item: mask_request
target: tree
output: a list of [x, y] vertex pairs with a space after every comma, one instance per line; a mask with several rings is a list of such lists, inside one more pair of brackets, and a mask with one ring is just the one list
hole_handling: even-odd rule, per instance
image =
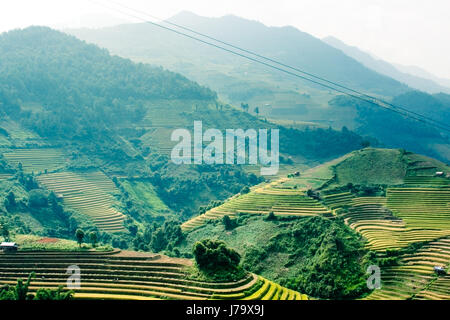
[[72, 290], [66, 291], [64, 291], [63, 286], [59, 286], [57, 290], [53, 290], [46, 288], [41, 288], [37, 290], [33, 300], [71, 300], [73, 297], [74, 292]]
[[222, 222], [226, 230], [231, 230], [235, 228], [237, 226], [236, 221], [231, 219], [228, 215], [224, 215], [222, 219]]
[[250, 192], [250, 188], [248, 186], [244, 186], [241, 190], [240, 192], [241, 194], [245, 194]]
[[75, 235], [78, 243], [81, 249], [81, 245], [83, 241], [85, 234], [83, 230], [79, 229], [77, 229]]
[[39, 208], [48, 206], [48, 196], [46, 192], [44, 190], [40, 189], [34, 189], [29, 192], [29, 197], [28, 202], [30, 207], [33, 208]]
[[258, 117], [260, 110], [259, 112], [259, 107], [255, 107], [254, 111]]
[[89, 233], [89, 237], [90, 241], [92, 244], [95, 249], [98, 240], [98, 236], [96, 232], [94, 231], [93, 231]]
[[266, 220], [270, 221], [275, 220], [276, 220], [276, 217], [273, 211], [270, 211], [267, 217], [266, 216]]
[[241, 257], [238, 252], [233, 249], [227, 247], [225, 242], [215, 240], [205, 239], [195, 243], [193, 250], [193, 253], [199, 270], [203, 271], [210, 274], [216, 271], [235, 271], [239, 265]]
[[151, 244], [152, 249], [156, 252], [159, 252], [165, 249], [168, 243], [164, 233], [162, 229], [160, 228], [155, 232], [153, 234]]
[[28, 292], [31, 279], [36, 275], [33, 271], [28, 277], [27, 281], [24, 283], [22, 279], [18, 279], [16, 285], [14, 286], [7, 285], [0, 288], [0, 300], [31, 300], [34, 296], [28, 293]]
[[241, 103], [241, 109], [242, 107], [243, 111], [248, 112], [249, 108], [249, 105], [246, 103], [247, 104]]
[[364, 148], [370, 147], [371, 144], [370, 141], [366, 140], [363, 140], [361, 143], [361, 147]]
[[14, 195], [13, 191], [10, 191], [7, 196], [6, 198], [8, 202], [8, 206], [11, 208], [15, 207], [17, 205], [15, 197], [15, 193]]

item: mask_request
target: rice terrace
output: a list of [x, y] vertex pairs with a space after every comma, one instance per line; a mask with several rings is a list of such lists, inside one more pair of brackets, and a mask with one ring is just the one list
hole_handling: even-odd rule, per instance
[[[204, 309], [201, 300], [238, 302], [234, 316], [263, 312], [263, 300], [293, 300], [277, 303], [299, 307], [326, 300], [357, 300], [368, 305], [370, 300], [450, 300], [450, 81], [426, 72], [385, 61], [333, 37], [322, 38], [300, 31], [301, 24], [273, 26], [264, 23], [236, 16], [204, 17], [184, 10], [168, 19], [151, 20], [147, 13], [119, 3], [100, 0], [91, 8], [104, 17], [107, 3], [123, 16], [106, 24], [92, 25], [62, 10], [60, 15], [77, 19], [81, 24], [58, 27], [50, 14], [47, 26], [38, 26], [32, 21], [0, 28], [0, 300], [195, 300], [188, 314], [197, 317], [208, 311], [218, 316], [220, 309]], [[15, 4], [1, 4], [3, 11], [19, 12]], [[247, 16], [234, 2], [232, 11]], [[445, 69], [445, 60], [434, 61]], [[385, 33], [386, 43], [395, 43]], [[420, 11], [413, 3], [408, 10]], [[293, 13], [300, 8], [292, 2]], [[369, 39], [360, 45], [369, 48]]]

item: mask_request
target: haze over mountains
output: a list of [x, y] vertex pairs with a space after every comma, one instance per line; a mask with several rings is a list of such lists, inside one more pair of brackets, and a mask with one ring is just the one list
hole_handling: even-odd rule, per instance
[[[259, 22], [248, 20], [231, 15], [218, 18], [211, 18], [201, 17], [189, 12], [182, 12], [167, 21], [188, 27], [200, 32], [291, 65], [304, 70], [353, 87], [384, 95], [393, 95], [408, 91], [407, 86], [389, 78], [372, 71], [336, 49], [326, 44], [319, 39], [292, 27], [268, 27]], [[224, 52], [147, 23], [123, 25], [97, 30], [79, 29], [67, 31], [80, 38], [107, 48], [115, 53], [143, 61], [163, 64], [167, 67], [186, 74], [203, 83], [201, 76], [206, 69], [209, 73], [214, 72], [218, 78], [230, 78], [234, 80], [250, 73], [260, 76], [260, 81], [269, 76], [276, 81], [282, 81], [285, 77], [257, 66], [247, 61]], [[198, 66], [202, 66], [202, 72], [195, 71]], [[213, 85], [213, 89], [221, 89]]]
[[[235, 105], [248, 104], [251, 114], [258, 108], [258, 114], [283, 124], [289, 123], [303, 128], [307, 126], [331, 127], [339, 130], [344, 126], [362, 135], [369, 135], [377, 139], [384, 145], [392, 147], [402, 147], [444, 160], [450, 158], [450, 150], [447, 137], [434, 128], [424, 128], [421, 124], [402, 117], [393, 116], [391, 112], [371, 105], [361, 106], [357, 103], [341, 99], [335, 104], [336, 92], [301, 79], [290, 76], [266, 67], [148, 23], [136, 23], [97, 29], [66, 30], [69, 34], [108, 49], [113, 53], [137, 61], [160, 65], [180, 73], [217, 92], [221, 100]], [[313, 74], [366, 93], [378, 96], [390, 101], [400, 101], [408, 108], [411, 103], [414, 112], [422, 113], [437, 120], [444, 119], [450, 107], [447, 95], [408, 94], [417, 86], [425, 91], [443, 91], [447, 89], [431, 81], [402, 73], [389, 64], [376, 60], [356, 49], [341, 45], [339, 49], [293, 27], [268, 27], [261, 23], [230, 15], [219, 18], [202, 17], [189, 12], [183, 12], [167, 20], [174, 23], [268, 57]], [[418, 104], [414, 100], [417, 95], [421, 97]]]
[[367, 67], [381, 74], [388, 76], [408, 85], [413, 88], [432, 93], [437, 93], [441, 92], [450, 93], [450, 88], [438, 83], [441, 81], [445, 81], [444, 79], [438, 80], [440, 79], [417, 67], [408, 67], [395, 64], [395, 65], [389, 63], [385, 61], [374, 57], [370, 54], [361, 50], [357, 47], [348, 45], [336, 38], [330, 36], [323, 39], [322, 40], [328, 44], [338, 49]]
[[[146, 24], [128, 24], [96, 30], [70, 30], [87, 41], [48, 27], [37, 26], [0, 33], [0, 242], [17, 242], [1, 247], [14, 253], [0, 252], [0, 300], [16, 300], [25, 295], [28, 287], [16, 279], [30, 277], [30, 291], [67, 285], [65, 266], [76, 264], [82, 271], [82, 287], [74, 289], [75, 299], [231, 299], [262, 300], [347, 299], [450, 299], [450, 196], [450, 166], [434, 158], [450, 161], [450, 140], [445, 130], [358, 99], [307, 83]], [[380, 74], [320, 40], [291, 27], [275, 28], [232, 16], [214, 19], [183, 13], [173, 18], [176, 22], [296, 66], [309, 68], [319, 75], [375, 95], [446, 124], [450, 116], [450, 95], [443, 93], [427, 94]], [[251, 147], [251, 130], [244, 132], [243, 144], [232, 138], [232, 161], [206, 161], [207, 154], [229, 156], [229, 129], [270, 129], [270, 155], [276, 155], [274, 143], [279, 142], [279, 171], [273, 176], [262, 176], [262, 154], [267, 148], [259, 130], [258, 148]], [[377, 265], [383, 276], [382, 287], [374, 290], [369, 284], [368, 270]], [[177, 165], [173, 146], [188, 143], [179, 156], [197, 159], [200, 148], [202, 161]], [[208, 139], [207, 128], [225, 133], [226, 151], [218, 134]], [[258, 149], [259, 163], [249, 164], [253, 149]], [[36, 292], [36, 296], [52, 299], [52, 291]], [[183, 129], [182, 140], [176, 141], [177, 129]], [[195, 121], [202, 121], [200, 140]], [[235, 162], [243, 150], [244, 164]], [[54, 299], [60, 299], [61, 286]]]

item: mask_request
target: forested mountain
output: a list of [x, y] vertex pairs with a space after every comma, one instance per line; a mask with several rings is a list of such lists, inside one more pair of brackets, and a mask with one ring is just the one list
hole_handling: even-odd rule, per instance
[[[142, 101], [150, 99], [182, 99], [213, 100], [217, 97], [214, 92], [195, 83], [178, 74], [147, 65], [133, 63], [129, 60], [109, 55], [107, 51], [92, 45], [88, 45], [75, 38], [45, 27], [34, 27], [23, 30], [11, 31], [0, 36], [0, 54], [2, 58], [0, 62], [0, 95], [11, 101], [19, 99], [23, 102], [36, 102], [42, 105], [46, 112], [39, 114], [28, 114], [27, 118], [31, 116], [32, 124], [39, 133], [53, 136], [78, 134], [82, 127], [99, 127], [103, 124], [114, 123], [123, 119], [143, 116]], [[52, 121], [52, 128], [41, 123]], [[19, 114], [14, 113], [15, 118]]]
[[416, 89], [431, 93], [436, 93], [443, 92], [450, 93], [450, 88], [442, 85], [433, 80], [411, 74], [407, 72], [400, 70], [394, 65], [380, 59], [378, 59], [356, 47], [348, 45], [336, 38], [330, 36], [323, 39], [322, 40], [328, 44], [340, 50], [350, 57], [351, 57], [365, 66], [381, 74], [385, 75]]
[[[215, 92], [194, 82], [179, 74], [157, 67], [110, 55], [108, 51], [58, 31], [43, 27], [32, 27], [22, 30], [16, 30], [0, 35], [0, 144], [1, 160], [0, 175], [14, 178], [14, 182], [9, 181], [0, 192], [3, 200], [11, 191], [27, 200], [32, 189], [48, 187], [57, 193], [60, 186], [67, 180], [70, 186], [85, 185], [89, 192], [98, 181], [89, 181], [83, 175], [88, 171], [102, 181], [93, 194], [86, 196], [96, 199], [106, 196], [102, 188], [107, 185], [107, 193], [114, 191], [116, 201], [107, 202], [113, 212], [116, 208], [123, 212], [133, 230], [135, 224], [163, 221], [168, 218], [186, 219], [214, 201], [220, 201], [237, 193], [244, 187], [256, 184], [264, 180], [251, 172], [260, 172], [236, 165], [224, 166], [198, 165], [176, 165], [170, 161], [170, 151], [174, 144], [170, 138], [172, 131], [178, 128], [192, 129], [194, 120], [203, 121], [204, 129], [211, 128], [225, 129], [230, 128], [279, 128], [282, 165], [308, 165], [360, 148], [365, 138], [349, 130], [317, 129], [300, 130], [280, 126], [220, 101]], [[66, 230], [58, 235], [67, 235], [69, 217], [64, 217], [62, 224], [49, 224], [39, 210], [32, 210], [26, 205], [17, 207], [24, 211], [31, 210], [32, 221], [44, 235], [48, 228], [54, 236], [56, 227]], [[50, 201], [46, 190], [38, 192], [46, 211]], [[32, 225], [22, 222], [17, 225], [32, 229]], [[40, 184], [34, 175], [43, 180]], [[69, 196], [80, 191], [72, 190]], [[81, 212], [87, 206], [81, 204]]]

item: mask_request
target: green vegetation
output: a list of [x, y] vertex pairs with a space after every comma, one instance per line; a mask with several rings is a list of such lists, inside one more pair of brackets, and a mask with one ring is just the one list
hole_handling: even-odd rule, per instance
[[[172, 210], [164, 203], [158, 195], [154, 187], [149, 181], [129, 180], [124, 181], [120, 182], [121, 191], [123, 187], [123, 194], [126, 199], [124, 199], [124, 203], [128, 206], [134, 205], [134, 207], [139, 207], [138, 214], [145, 212], [145, 215], [150, 215], [153, 217], [163, 216], [170, 217], [174, 215]], [[132, 202], [132, 204], [128, 205], [128, 201]]]
[[172, 255], [179, 256], [179, 252], [172, 250], [184, 239], [184, 235], [181, 230], [180, 222], [171, 220], [173, 221], [165, 221], [163, 225], [159, 226], [154, 222], [152, 225], [146, 224], [143, 232], [138, 232], [136, 233], [132, 243], [135, 250], [156, 252], [160, 252], [164, 251]]
[[42, 185], [56, 193], [62, 197], [65, 205], [91, 218], [92, 222], [99, 228], [105, 231], [112, 232], [118, 232], [125, 231], [123, 224], [124, 219], [124, 215], [113, 207], [117, 202], [114, 195], [119, 193], [113, 183], [106, 175], [101, 172], [92, 170], [85, 172], [71, 172], [69, 171], [44, 174], [40, 175], [37, 179]]
[[[446, 297], [447, 282], [432, 273], [433, 263], [448, 267], [449, 207], [449, 167], [439, 161], [404, 150], [376, 149], [377, 141], [346, 129], [336, 130], [323, 125], [310, 127], [306, 122], [286, 127], [266, 121], [267, 103], [242, 100], [241, 110], [217, 99], [216, 93], [178, 74], [113, 56], [104, 50], [48, 28], [34, 27], [0, 34], [1, 73], [0, 78], [0, 236], [19, 244], [19, 253], [0, 255], [0, 283], [10, 285], [2, 289], [3, 295], [25, 297], [29, 288], [40, 299], [62, 299], [68, 296], [57, 288], [65, 282], [64, 266], [75, 262], [83, 268], [86, 285], [74, 295], [81, 298], [266, 299], [305, 299], [297, 290], [318, 298], [345, 299], [365, 297], [426, 298]], [[193, 120], [202, 120], [205, 128], [280, 128], [281, 175], [267, 180], [257, 175], [257, 166], [176, 165], [170, 161], [170, 135], [174, 128], [192, 129]], [[362, 124], [360, 132], [373, 132], [395, 145], [402, 141], [405, 130], [413, 129], [410, 140], [427, 152], [444, 149], [448, 139], [439, 133], [400, 118], [389, 117], [383, 112], [339, 97], [330, 102], [334, 111], [356, 108]], [[368, 263], [379, 265], [388, 276], [385, 291], [367, 292], [365, 271]], [[303, 97], [294, 110], [309, 112], [302, 104], [312, 97], [326, 103], [330, 98], [297, 90], [294, 95]], [[426, 95], [406, 94], [398, 97], [398, 103], [416, 98], [421, 103], [431, 105]], [[21, 282], [16, 291], [11, 284], [35, 271], [38, 280], [32, 284]], [[312, 169], [307, 167], [338, 156], [342, 156]], [[285, 87], [285, 99], [290, 99], [292, 88]], [[445, 106], [446, 96], [438, 96], [441, 107]], [[234, 92], [235, 97], [257, 92]], [[280, 106], [277, 115], [290, 114]], [[380, 133], [381, 123], [389, 128]], [[112, 247], [139, 252], [121, 251]]]
[[203, 240], [196, 242], [193, 247], [193, 253], [198, 269], [209, 278], [224, 281], [231, 281], [242, 276], [243, 272], [239, 267], [241, 257], [239, 253], [232, 249], [227, 247], [225, 242], [207, 239], [203, 239]]
[[339, 220], [335, 221], [319, 217], [299, 218], [277, 217], [271, 221], [260, 217], [241, 214], [236, 219], [238, 226], [230, 232], [226, 230], [222, 223], [211, 222], [202, 227], [189, 232], [185, 241], [180, 247], [180, 251], [185, 252], [197, 241], [210, 238], [222, 241], [239, 252], [243, 258], [242, 264], [243, 268], [285, 285], [291, 288], [315, 297], [328, 298], [352, 298], [362, 295], [365, 291], [364, 264], [360, 261], [367, 255], [362, 239]]
[[[167, 156], [171, 148], [170, 133], [177, 127], [191, 128], [194, 120], [202, 120], [205, 128], [280, 128], [282, 160], [291, 166], [298, 162], [328, 158], [358, 148], [363, 138], [348, 130], [337, 131], [329, 129], [288, 129], [258, 118], [248, 112], [243, 112], [217, 99], [216, 93], [178, 74], [111, 55], [106, 51], [60, 32], [43, 27], [33, 27], [1, 34], [0, 39], [3, 71], [0, 76], [0, 99], [2, 119], [0, 123], [0, 208], [4, 219], [16, 234], [37, 234], [43, 236], [73, 239], [76, 229], [83, 229], [85, 233], [97, 232], [98, 243], [123, 248], [139, 248], [144, 251], [154, 250], [150, 240], [142, 241], [136, 237], [145, 233], [148, 225], [157, 224], [156, 228], [162, 227], [165, 221], [176, 219], [185, 220], [199, 213], [204, 213], [231, 196], [263, 181], [244, 166], [174, 165]], [[156, 241], [154, 248], [176, 254], [169, 241]], [[263, 115], [263, 104], [259, 104], [258, 111]], [[331, 149], [326, 141], [334, 141]]]
[[[402, 150], [392, 150], [367, 148], [302, 173], [254, 188], [248, 193], [234, 198], [183, 225], [188, 234], [180, 249], [182, 255], [191, 245], [201, 239], [217, 239], [236, 249], [243, 256], [243, 267], [270, 279], [315, 297], [345, 299], [366, 296], [370, 299], [425, 297], [432, 298], [445, 297], [446, 281], [434, 279], [432, 267], [436, 265], [448, 265], [446, 258], [432, 252], [446, 251], [450, 229], [448, 225], [448, 205], [450, 200], [448, 192], [449, 178], [434, 176], [437, 171], [449, 172], [448, 166], [438, 161]], [[316, 201], [333, 212], [332, 219], [323, 218], [324, 214], [305, 218], [295, 218], [294, 210], [299, 210], [295, 199], [301, 195]], [[370, 264], [378, 265], [387, 273], [389, 286], [386, 290], [369, 292], [365, 284], [365, 268]], [[223, 217], [229, 217], [237, 226], [227, 230]], [[306, 179], [317, 182], [314, 189], [306, 183]], [[266, 213], [265, 218], [249, 214]], [[424, 262], [429, 253], [431, 262]], [[279, 208], [284, 208], [289, 215], [283, 213]], [[435, 292], [430, 292], [427, 288], [434, 288]], [[414, 276], [419, 278], [417, 285]]]
[[35, 294], [29, 293], [29, 289], [31, 281], [31, 279], [35, 277], [35, 273], [31, 273], [28, 277], [27, 281], [24, 283], [22, 279], [18, 279], [16, 285], [12, 286], [6, 285], [0, 288], [0, 300], [71, 300], [73, 296], [73, 291], [65, 291], [61, 285], [57, 290], [45, 289], [38, 289]]
[[391, 150], [383, 150], [371, 148], [353, 152], [352, 156], [341, 162], [334, 167], [334, 170], [337, 177], [337, 183], [341, 185], [345, 185], [349, 183], [363, 185], [384, 184], [391, 185], [402, 184], [406, 173], [407, 166], [400, 151], [395, 149]]
[[81, 243], [82, 245], [83, 241], [85, 234], [83, 230], [79, 229], [77, 229], [75, 235], [78, 243], [81, 249]]
[[[76, 251], [85, 251], [89, 250], [93, 248], [92, 246], [85, 243], [80, 247], [74, 234], [73, 240], [45, 237], [34, 235], [19, 235], [15, 234], [13, 239], [19, 246], [20, 251], [61, 251], [67, 252]], [[108, 249], [104, 246], [100, 247], [98, 245], [95, 249], [98, 251], [104, 251]]]

